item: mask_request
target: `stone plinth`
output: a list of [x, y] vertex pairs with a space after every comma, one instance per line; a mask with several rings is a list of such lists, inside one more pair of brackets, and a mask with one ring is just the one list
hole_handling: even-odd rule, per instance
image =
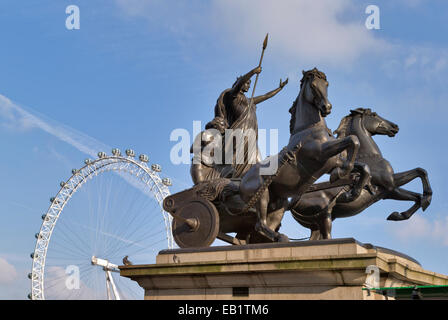
[[142, 265], [120, 266], [120, 274], [138, 282], [145, 290], [145, 299], [175, 299], [179, 300], [194, 299], [327, 299], [384, 299], [385, 296], [364, 290], [367, 277], [366, 268], [371, 265], [378, 267], [380, 274], [379, 287], [397, 287], [415, 285], [448, 285], [448, 276], [424, 270], [417, 261], [401, 253], [367, 244], [363, 244], [351, 238], [327, 240], [269, 244], [258, 244], [239, 246], [225, 246], [196, 249], [179, 249], [162, 251], [157, 255], [156, 264]]

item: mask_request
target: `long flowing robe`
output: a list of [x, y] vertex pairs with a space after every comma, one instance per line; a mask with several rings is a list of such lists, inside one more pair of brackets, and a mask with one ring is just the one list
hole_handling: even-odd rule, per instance
[[[231, 146], [229, 141], [225, 141], [225, 153], [231, 152], [233, 156], [233, 161], [234, 173], [233, 178], [241, 178], [250, 168], [250, 167], [260, 160], [257, 143], [258, 139], [258, 125], [256, 113], [256, 106], [253, 102], [249, 107], [249, 101], [244, 94], [234, 89], [228, 89], [222, 92], [215, 107], [215, 117], [220, 117], [227, 120], [228, 125], [228, 129], [235, 130], [240, 129], [243, 134], [248, 133], [248, 130], [252, 130], [255, 135], [255, 146], [249, 147], [250, 142], [245, 138], [245, 143]], [[245, 148], [240, 150], [243, 154], [243, 163], [237, 163], [235, 158], [238, 148]]]

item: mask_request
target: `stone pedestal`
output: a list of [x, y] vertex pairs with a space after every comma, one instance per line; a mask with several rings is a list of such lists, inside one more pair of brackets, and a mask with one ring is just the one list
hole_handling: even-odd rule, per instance
[[145, 299], [174, 299], [181, 300], [194, 299], [198, 300], [207, 299], [321, 299], [385, 299], [384, 296], [371, 291], [362, 290], [374, 275], [369, 276], [366, 272], [367, 268], [379, 270], [379, 287], [396, 287], [416, 285], [448, 285], [448, 276], [424, 270], [417, 261], [401, 253], [368, 244], [363, 244], [351, 238], [285, 243], [211, 247], [199, 249], [180, 249], [160, 251], [154, 265], [142, 265], [120, 266], [120, 274], [138, 282], [145, 290]]

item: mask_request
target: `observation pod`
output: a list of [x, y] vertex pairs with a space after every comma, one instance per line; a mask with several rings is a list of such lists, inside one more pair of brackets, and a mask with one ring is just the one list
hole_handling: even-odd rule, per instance
[[115, 157], [121, 156], [121, 152], [118, 148], [114, 148], [113, 150], [112, 148], [112, 152], [113, 156], [117, 156]]
[[152, 166], [151, 164], [151, 169], [156, 172], [161, 172], [161, 166], [158, 164], [153, 164]]
[[172, 182], [170, 178], [163, 178], [162, 181], [163, 184], [167, 186], [172, 186]]
[[135, 157], [135, 153], [134, 150], [130, 149], [128, 149], [125, 151], [127, 156], [130, 157]]
[[148, 156], [144, 154], [142, 154], [139, 156], [139, 160], [142, 162], [143, 162], [147, 163], [149, 160]]
[[107, 156], [105, 152], [99, 152], [98, 155], [99, 158], [102, 159], [100, 158], [105, 158]]

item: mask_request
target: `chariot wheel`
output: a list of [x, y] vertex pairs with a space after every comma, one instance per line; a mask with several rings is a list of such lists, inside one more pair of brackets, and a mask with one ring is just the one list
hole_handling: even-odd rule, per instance
[[213, 243], [219, 232], [219, 215], [217, 210], [211, 202], [205, 199], [199, 198], [194, 198], [182, 205], [180, 209], [176, 211], [172, 223], [173, 238], [177, 245], [182, 248], [207, 247]]
[[143, 290], [132, 280], [119, 276], [118, 265], [133, 263], [154, 263], [156, 254], [161, 250], [174, 247], [171, 229], [172, 217], [162, 209], [163, 199], [170, 194], [168, 187], [171, 183], [168, 178], [160, 179], [160, 165], [147, 166], [148, 158], [145, 154], [134, 160], [133, 150], [127, 150], [123, 157], [118, 149], [114, 149], [110, 157], [101, 151], [96, 160], [86, 160], [82, 169], [73, 169], [71, 177], [60, 184], [60, 189], [56, 196], [50, 199], [51, 205], [42, 217], [43, 221], [40, 230], [36, 235], [36, 245], [31, 257], [33, 261], [31, 273], [27, 276], [31, 279], [31, 292], [28, 297], [33, 300], [48, 299], [142, 299], [144, 295]]

